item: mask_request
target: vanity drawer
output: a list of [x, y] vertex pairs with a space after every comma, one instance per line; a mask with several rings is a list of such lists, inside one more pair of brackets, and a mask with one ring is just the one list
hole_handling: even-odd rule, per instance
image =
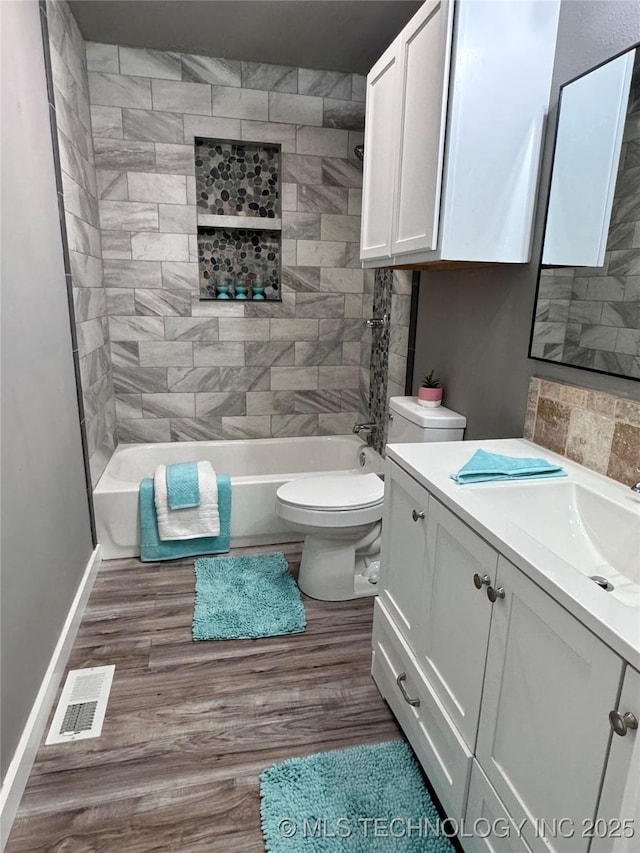
[[374, 613], [372, 675], [383, 697], [388, 703], [406, 735], [427, 775], [448, 817], [458, 819], [464, 815], [472, 758], [470, 751], [417, 666], [414, 656], [392, 621], [380, 600], [376, 598]]

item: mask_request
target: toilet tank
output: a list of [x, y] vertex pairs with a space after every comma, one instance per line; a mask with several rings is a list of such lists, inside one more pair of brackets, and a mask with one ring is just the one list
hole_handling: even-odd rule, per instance
[[389, 398], [389, 411], [390, 419], [387, 438], [387, 443], [404, 443], [458, 441], [463, 439], [466, 422], [466, 417], [443, 406], [432, 408], [423, 406], [418, 403], [416, 397], [408, 396]]

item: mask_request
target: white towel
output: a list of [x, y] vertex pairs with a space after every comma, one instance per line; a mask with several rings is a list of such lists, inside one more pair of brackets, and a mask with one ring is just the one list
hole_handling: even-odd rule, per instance
[[166, 480], [166, 465], [161, 465], [156, 468], [154, 475], [154, 499], [156, 510], [159, 538], [163, 541], [186, 540], [220, 535], [220, 519], [218, 509], [218, 492], [215, 472], [210, 463], [206, 461], [197, 462], [200, 499], [200, 506], [173, 510], [169, 509]]

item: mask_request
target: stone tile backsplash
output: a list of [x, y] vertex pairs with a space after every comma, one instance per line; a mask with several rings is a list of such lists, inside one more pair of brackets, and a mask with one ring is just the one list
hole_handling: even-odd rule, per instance
[[640, 481], [640, 402], [588, 389], [533, 377], [530, 382], [524, 434], [525, 438], [629, 486]]

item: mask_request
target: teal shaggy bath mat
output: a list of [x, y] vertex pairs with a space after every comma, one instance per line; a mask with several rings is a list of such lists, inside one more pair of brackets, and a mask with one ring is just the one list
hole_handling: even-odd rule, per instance
[[425, 786], [417, 763], [409, 746], [402, 740], [321, 753], [301, 758], [292, 758], [268, 768], [261, 774], [261, 810], [262, 828], [268, 853], [392, 853], [454, 853], [453, 846], [438, 824], [438, 814]]
[[192, 634], [194, 640], [221, 639], [247, 639], [303, 632], [306, 627], [306, 616], [296, 582], [290, 573], [284, 555], [280, 552], [248, 556], [201, 558], [195, 561], [196, 586]]

